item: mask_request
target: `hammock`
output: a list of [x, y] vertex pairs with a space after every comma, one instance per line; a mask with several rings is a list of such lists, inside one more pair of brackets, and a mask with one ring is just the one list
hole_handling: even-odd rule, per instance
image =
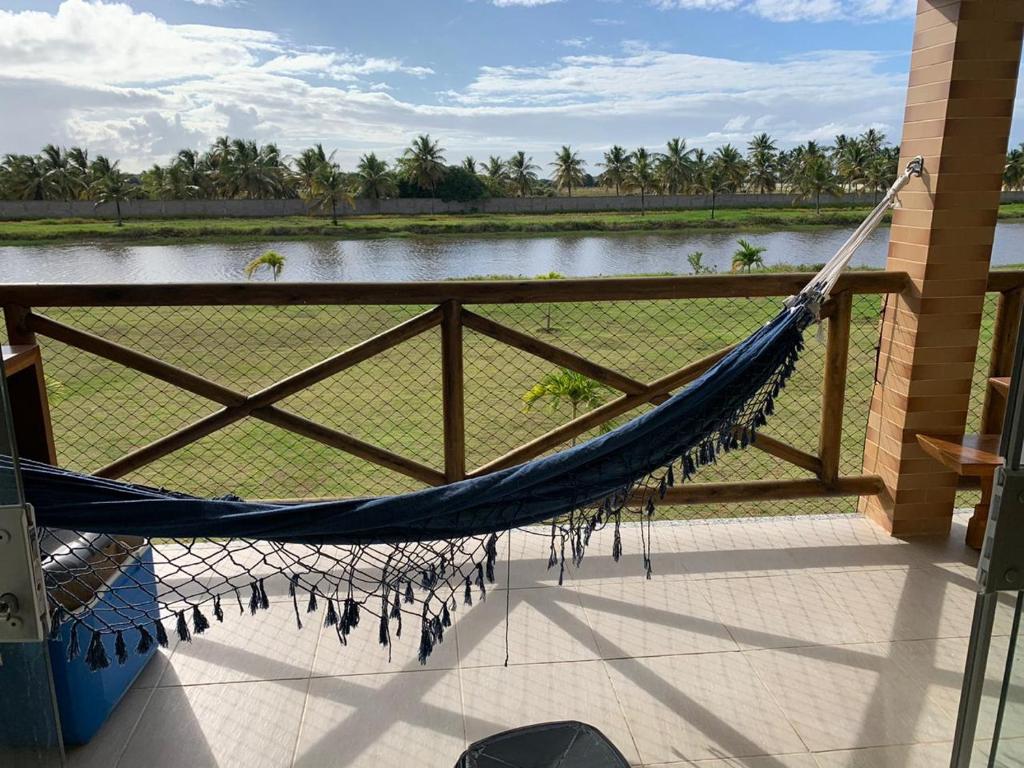
[[[622, 555], [620, 527], [625, 516], [639, 519], [645, 571], [651, 577], [650, 520], [669, 486], [685, 481], [724, 452], [748, 447], [768, 420], [803, 347], [803, 335], [853, 254], [880, 221], [910, 177], [922, 171], [919, 158], [910, 164], [875, 209], [801, 293], [788, 299], [776, 317], [734, 348], [694, 382], [657, 407], [607, 433], [559, 453], [479, 477], [401, 495], [299, 504], [255, 503], [232, 497], [208, 499], [83, 475], [35, 462], [20, 462], [26, 494], [40, 527], [53, 634], [71, 622], [69, 657], [80, 655], [79, 630], [92, 632], [85, 660], [93, 670], [109, 665], [108, 637], [121, 664], [128, 656], [124, 633], [134, 629], [139, 654], [168, 641], [163, 617], [173, 617], [178, 638], [187, 641], [210, 627], [201, 606], [211, 602], [214, 619], [223, 621], [222, 597], [232, 596], [244, 613], [242, 591], [248, 590], [248, 607], [252, 614], [270, 607], [265, 578], [286, 576], [298, 627], [303, 627], [298, 595], [305, 592], [306, 613], [318, 612], [325, 601], [323, 624], [335, 628], [343, 643], [365, 612], [377, 617], [380, 644], [390, 647], [392, 635], [401, 636], [403, 615], [413, 611], [420, 623], [419, 661], [424, 662], [444, 634], [458, 605], [486, 598], [486, 584], [493, 581], [501, 534], [545, 522], [550, 528], [549, 567], [558, 566], [560, 584], [567, 560], [578, 567], [594, 532], [612, 526], [614, 560]], [[154, 538], [160, 540], [157, 565], [125, 584], [112, 584], [107, 576], [123, 573], [122, 563]], [[13, 460], [0, 457], [4, 469]]]

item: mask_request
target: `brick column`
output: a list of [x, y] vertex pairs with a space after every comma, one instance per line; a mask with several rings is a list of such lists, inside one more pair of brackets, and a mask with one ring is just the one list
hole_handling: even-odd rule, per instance
[[949, 531], [957, 478], [923, 453], [916, 441], [916, 433], [962, 436], [965, 428], [972, 377], [1018, 75], [1024, 19], [1024, 0], [920, 0], [915, 28], [901, 150], [901, 168], [917, 154], [925, 157], [925, 177], [911, 181], [900, 196], [902, 206], [894, 214], [886, 269], [908, 272], [913, 286], [903, 295], [890, 297], [883, 319], [878, 374], [871, 401], [863, 471], [883, 477], [887, 489], [882, 496], [862, 499], [861, 511], [895, 535], [941, 533]]

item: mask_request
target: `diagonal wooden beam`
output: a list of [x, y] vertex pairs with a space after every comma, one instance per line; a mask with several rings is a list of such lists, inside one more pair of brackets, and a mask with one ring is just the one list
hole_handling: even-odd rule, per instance
[[636, 394], [625, 394], [586, 413], [518, 447], [498, 458], [468, 473], [466, 477], [477, 477], [530, 460], [563, 443], [639, 406], [652, 401], [696, 379], [732, 350], [736, 345], [731, 345], [645, 385], [644, 391]]
[[275, 407], [269, 407], [254, 411], [251, 415], [261, 420], [387, 468], [433, 486], [445, 484], [446, 479], [443, 473], [416, 461], [379, 447], [348, 434], [317, 423]]
[[441, 308], [434, 308], [249, 396], [145, 354], [90, 333], [76, 329], [40, 315], [28, 315], [25, 323], [40, 334], [161, 380], [221, 404], [225, 407], [120, 458], [94, 472], [97, 476], [116, 478], [150, 463], [250, 415], [430, 484], [443, 483], [443, 475], [426, 466], [341, 432], [320, 425], [272, 406], [276, 402], [391, 348], [439, 324], [441, 319]]
[[471, 329], [509, 346], [516, 348], [550, 362], [581, 374], [610, 387], [629, 394], [640, 394], [646, 392], [646, 385], [639, 381], [591, 361], [583, 357], [469, 311], [463, 309], [463, 324]]
[[811, 472], [820, 477], [822, 469], [822, 462], [820, 458], [809, 453], [800, 450], [788, 444], [764, 434], [758, 433], [755, 440], [751, 446], [779, 459]]

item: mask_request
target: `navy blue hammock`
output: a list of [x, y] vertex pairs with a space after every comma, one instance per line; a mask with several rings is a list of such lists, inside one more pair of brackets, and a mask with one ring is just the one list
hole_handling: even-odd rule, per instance
[[[170, 620], [182, 641], [210, 628], [204, 608], [223, 621], [222, 597], [253, 613], [270, 608], [268, 589], [287, 586], [299, 628], [304, 614], [322, 612], [343, 643], [367, 613], [376, 617], [380, 643], [390, 648], [411, 612], [419, 622], [419, 659], [423, 663], [443, 636], [457, 607], [486, 597], [487, 584], [494, 581], [500, 535], [539, 524], [550, 539], [548, 567], [558, 567], [560, 583], [568, 561], [578, 567], [594, 533], [611, 526], [613, 559], [622, 555], [620, 527], [624, 519], [638, 520], [644, 568], [651, 577], [650, 521], [667, 488], [690, 478], [721, 453], [750, 446], [770, 416], [803, 347], [803, 336], [848, 260], [893, 203], [897, 192], [918, 169], [912, 165], [826, 267], [767, 324], [736, 346], [694, 382], [658, 406], [607, 433], [559, 453], [479, 477], [400, 495], [297, 504], [247, 502], [234, 497], [208, 499], [88, 476], [33, 462], [21, 462], [26, 494], [41, 528], [53, 633], [71, 623], [71, 656], [80, 653], [79, 631], [92, 632], [85, 658], [92, 669], [109, 665], [108, 636], [120, 662], [128, 655], [124, 632], [134, 629], [139, 653], [168, 640], [163, 621]], [[124, 563], [144, 550], [157, 561], [123, 584]]]

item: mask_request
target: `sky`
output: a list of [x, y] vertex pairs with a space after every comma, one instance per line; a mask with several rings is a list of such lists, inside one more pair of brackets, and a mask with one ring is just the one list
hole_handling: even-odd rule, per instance
[[220, 134], [277, 142], [290, 155], [319, 140], [349, 169], [365, 151], [393, 158], [419, 132], [439, 138], [449, 162], [525, 150], [544, 168], [560, 144], [572, 144], [592, 165], [609, 145], [660, 147], [673, 135], [708, 149], [729, 141], [744, 148], [753, 133], [768, 131], [784, 146], [877, 128], [897, 142], [905, 94], [915, 0], [325, 0], [0, 0], [0, 152], [36, 152], [44, 143], [81, 144], [120, 160], [125, 171], [168, 160], [181, 147], [204, 148]]

